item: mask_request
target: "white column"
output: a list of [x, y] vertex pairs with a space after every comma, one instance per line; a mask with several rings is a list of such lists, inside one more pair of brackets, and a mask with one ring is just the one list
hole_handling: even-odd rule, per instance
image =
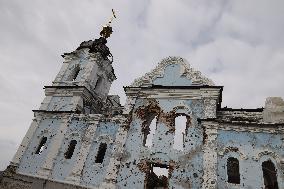
[[204, 146], [203, 165], [204, 174], [203, 177], [203, 182], [202, 189], [216, 189], [217, 187], [217, 146], [216, 142], [217, 134], [217, 130], [216, 128], [212, 128], [208, 125], [205, 125], [205, 131], [207, 136]]
[[92, 143], [94, 139], [96, 130], [98, 125], [100, 116], [99, 115], [95, 115], [97, 116], [93, 120], [89, 122], [90, 124], [86, 131], [84, 137], [81, 139], [82, 141], [79, 153], [75, 163], [71, 172], [67, 178], [66, 179], [74, 184], [78, 184], [80, 183], [81, 175], [83, 168], [90, 150]]
[[128, 131], [127, 128], [128, 125], [121, 125], [116, 135], [115, 143], [114, 147], [112, 151], [112, 156], [110, 159], [109, 165], [108, 166], [106, 175], [103, 183], [102, 183], [100, 188], [105, 189], [114, 189], [116, 188], [116, 184], [121, 160], [121, 156], [124, 150], [124, 147], [123, 147], [126, 141]]
[[33, 120], [28, 130], [19, 147], [11, 162], [11, 165], [18, 166], [22, 157], [31, 141], [36, 130], [37, 129], [40, 122], [42, 118], [41, 116], [37, 115], [36, 116]]
[[62, 118], [62, 122], [59, 128], [58, 127], [58, 131], [54, 138], [52, 140], [50, 145], [50, 149], [49, 149], [45, 160], [42, 166], [38, 171], [37, 173], [39, 177], [47, 178], [50, 176], [52, 169], [54, 161], [58, 153], [62, 143], [64, 139], [64, 136], [66, 132], [68, 127], [67, 126], [71, 120], [73, 116], [67, 115]]

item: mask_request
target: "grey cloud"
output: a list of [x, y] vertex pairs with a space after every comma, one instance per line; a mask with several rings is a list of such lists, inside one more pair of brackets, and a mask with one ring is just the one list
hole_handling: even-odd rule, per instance
[[14, 141], [10, 140], [4, 140], [0, 139], [0, 148], [1, 152], [0, 161], [0, 170], [2, 170], [8, 166], [9, 162], [12, 158], [14, 154], [16, 149], [17, 149], [17, 145]]

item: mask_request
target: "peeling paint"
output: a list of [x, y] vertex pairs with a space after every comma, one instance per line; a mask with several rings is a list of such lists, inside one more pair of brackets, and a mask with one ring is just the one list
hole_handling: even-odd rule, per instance
[[[7, 188], [67, 188], [99, 188], [103, 189], [126, 188], [171, 188], [183, 189], [190, 188], [195, 189], [199, 188], [208, 189], [265, 188], [268, 182], [263, 171], [263, 162], [269, 162], [275, 167], [277, 178], [271, 181], [277, 183], [279, 188], [284, 188], [284, 168], [283, 164], [284, 128], [283, 100], [279, 98], [267, 98], [265, 109], [239, 109], [221, 108], [222, 94], [223, 87], [214, 85], [212, 81], [190, 67], [184, 59], [177, 57], [170, 57], [163, 60], [153, 71], [138, 79], [130, 86], [124, 88], [128, 99], [125, 106], [121, 106], [117, 95], [108, 95], [111, 83], [116, 78], [110, 61], [101, 57], [100, 53], [90, 52], [83, 46], [75, 51], [64, 55], [65, 60], [60, 71], [56, 77], [52, 86], [45, 86], [46, 95], [39, 110], [35, 110], [35, 117], [13, 160], [4, 173], [0, 186]], [[181, 115], [186, 117], [185, 130], [182, 141], [183, 148], [177, 149], [173, 148], [175, 132], [180, 128], [175, 123], [175, 119]], [[228, 158], [234, 158], [238, 161], [240, 182], [234, 184], [228, 178]], [[149, 125], [156, 116], [156, 124], [151, 147], [145, 145], [150, 129]], [[153, 171], [153, 167], [167, 170], [169, 175], [159, 176]], [[72, 140], [76, 142], [70, 157], [66, 158], [65, 154]], [[48, 140], [43, 144], [41, 153], [35, 153], [43, 136]], [[105, 146], [103, 150], [99, 150], [101, 143]], [[96, 161], [99, 154], [101, 161]]]

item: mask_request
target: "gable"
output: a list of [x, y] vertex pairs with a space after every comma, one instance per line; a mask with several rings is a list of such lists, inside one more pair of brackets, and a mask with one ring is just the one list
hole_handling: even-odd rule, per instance
[[214, 83], [209, 79], [203, 76], [200, 71], [195, 71], [194, 69], [190, 67], [189, 63], [184, 59], [180, 57], [170, 57], [163, 59], [157, 66], [157, 67], [150, 72], [145, 74], [145, 75], [137, 79], [132, 83], [130, 87], [144, 87], [152, 85], [173, 86], [201, 86], [203, 85], [214, 86]]

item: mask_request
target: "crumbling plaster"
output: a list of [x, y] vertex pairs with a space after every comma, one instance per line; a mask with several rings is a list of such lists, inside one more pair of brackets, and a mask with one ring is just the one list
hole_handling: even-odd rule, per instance
[[283, 148], [283, 134], [274, 134], [263, 132], [253, 132], [249, 130], [240, 132], [235, 130], [225, 131], [219, 130], [217, 139], [218, 153], [218, 188], [229, 188], [233, 186], [228, 186], [227, 179], [226, 165], [228, 157], [235, 157], [239, 160], [240, 170], [240, 185], [233, 188], [262, 188], [264, 183], [262, 169], [262, 162], [269, 159], [274, 163], [277, 169], [278, 180], [279, 188], [283, 188], [283, 181], [284, 177], [283, 172], [283, 167], [281, 164], [281, 157], [284, 157]]
[[[132, 118], [125, 146], [125, 151], [126, 157], [122, 160], [122, 164], [118, 181], [119, 187], [132, 188], [143, 188], [147, 179], [147, 175], [149, 170], [149, 164], [154, 163], [168, 165], [173, 167], [170, 174], [169, 183], [169, 188], [202, 188], [203, 164], [203, 152], [202, 148], [203, 142], [203, 130], [200, 124], [198, 124], [197, 119], [213, 118], [216, 117], [217, 102], [220, 97], [214, 93], [219, 90], [203, 89], [165, 89], [145, 88], [143, 82], [146, 78], [142, 79], [126, 89], [126, 94], [133, 94], [139, 87], [139, 92], [134, 105]], [[153, 79], [154, 74], [150, 77], [154, 84], [165, 86], [169, 85], [176, 86], [191, 86], [192, 80], [179, 74], [180, 70], [184, 70], [183, 64], [178, 64], [179, 59], [164, 67], [165, 74], [160, 74], [157, 79]], [[176, 116], [181, 114], [190, 117], [191, 122], [188, 126], [184, 141], [184, 150], [180, 151], [173, 149], [173, 145], [175, 130], [178, 125], [174, 126], [174, 120]], [[153, 114], [158, 115], [155, 134], [152, 142], [153, 144], [151, 148], [143, 146], [143, 142], [145, 127], [149, 127], [149, 119], [153, 118]], [[151, 86], [148, 79], [145, 83]], [[175, 79], [172, 83], [168, 81]], [[136, 84], [139, 83], [141, 88]]]
[[[238, 188], [249, 189], [264, 188], [264, 183], [261, 164], [268, 159], [273, 162], [277, 170], [277, 177], [279, 188], [284, 188], [283, 145], [284, 131], [283, 126], [283, 100], [279, 98], [268, 98], [264, 109], [239, 109], [221, 108], [222, 94], [223, 87], [214, 85], [212, 81], [190, 67], [185, 59], [177, 57], [170, 57], [162, 60], [155, 69], [144, 76], [136, 80], [128, 87], [124, 87], [127, 98], [126, 105], [122, 107], [117, 96], [107, 96], [111, 84], [115, 77], [110, 61], [102, 58], [99, 53], [91, 53], [85, 48], [81, 48], [73, 52], [63, 55], [65, 61], [52, 86], [45, 87], [46, 97], [41, 105], [40, 109], [35, 111], [35, 118], [23, 141], [4, 176], [3, 182], [7, 188], [53, 188], [57, 187], [72, 188], [99, 188], [103, 189], [126, 188], [144, 188], [148, 185], [152, 165], [167, 167], [169, 173], [167, 187], [180, 189], [193, 188], [213, 189]], [[228, 183], [226, 162], [229, 157], [238, 158], [240, 167], [240, 184]], [[182, 150], [173, 149], [175, 131], [179, 129], [179, 125], [175, 125], [175, 118], [181, 115], [187, 118]], [[155, 115], [157, 119], [151, 147], [145, 145], [145, 138], [149, 132], [149, 126]], [[95, 163], [101, 142], [108, 145], [102, 163]], [[64, 155], [72, 139], [77, 141], [74, 151], [70, 159], [66, 159]], [[34, 154], [43, 136], [47, 136], [47, 141], [41, 154]], [[73, 82], [69, 79], [77, 65], [81, 69]], [[85, 111], [86, 106], [91, 104], [93, 111]], [[99, 77], [103, 78], [103, 82], [97, 83]]]

